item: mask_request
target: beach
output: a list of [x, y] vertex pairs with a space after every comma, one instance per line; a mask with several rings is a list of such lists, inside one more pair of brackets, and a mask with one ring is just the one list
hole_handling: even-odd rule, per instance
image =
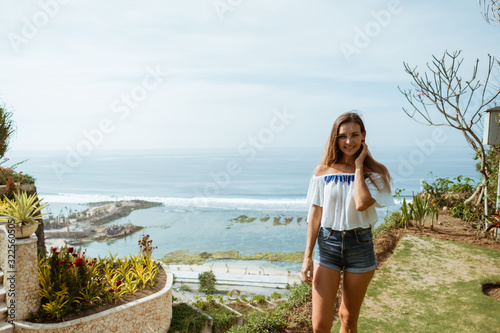
[[[224, 297], [229, 297], [228, 292], [233, 292], [231, 296], [244, 296], [248, 298], [258, 295], [270, 296], [274, 293], [278, 293], [284, 296], [290, 293], [287, 286], [292, 286], [296, 283], [300, 283], [301, 280], [299, 272], [290, 272], [286, 270], [275, 267], [268, 267], [264, 268], [256, 266], [252, 263], [241, 261], [237, 263], [233, 262], [228, 264], [219, 263], [196, 265], [167, 265], [168, 269], [176, 276], [176, 282], [173, 295], [180, 301], [193, 301], [196, 296], [204, 296], [204, 293], [197, 291], [198, 285], [197, 277], [199, 273], [204, 272], [213, 271], [217, 280], [217, 294], [222, 295]], [[190, 287], [191, 291], [182, 290], [183, 285]]]

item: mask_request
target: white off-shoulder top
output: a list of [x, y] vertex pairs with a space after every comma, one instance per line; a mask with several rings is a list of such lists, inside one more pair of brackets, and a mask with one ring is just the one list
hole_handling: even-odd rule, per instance
[[319, 176], [312, 176], [310, 182], [306, 201], [312, 206], [313, 204], [322, 207], [321, 227], [342, 231], [358, 228], [367, 228], [374, 225], [378, 219], [375, 207], [379, 208], [394, 205], [394, 201], [389, 189], [387, 189], [380, 175], [376, 174], [371, 175], [381, 190], [379, 191], [368, 177], [365, 175], [365, 181], [371, 196], [375, 199], [376, 203], [364, 211], [357, 211], [353, 197], [354, 191], [354, 173], [342, 173], [340, 174], [330, 174]]

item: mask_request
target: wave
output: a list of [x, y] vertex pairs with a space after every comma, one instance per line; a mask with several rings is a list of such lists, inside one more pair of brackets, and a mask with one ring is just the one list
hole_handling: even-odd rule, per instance
[[43, 196], [44, 200], [49, 203], [66, 203], [81, 204], [108, 201], [137, 200], [141, 200], [162, 203], [165, 207], [182, 208], [209, 208], [233, 210], [274, 210], [297, 211], [302, 211], [307, 210], [307, 204], [305, 198], [271, 198], [267, 199], [241, 198], [198, 197], [188, 198], [171, 197], [121, 196], [81, 194], [75, 194], [62, 193], [55, 195], [47, 195]]

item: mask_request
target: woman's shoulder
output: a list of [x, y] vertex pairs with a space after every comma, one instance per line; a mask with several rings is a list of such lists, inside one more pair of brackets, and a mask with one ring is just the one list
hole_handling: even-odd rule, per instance
[[340, 167], [336, 165], [330, 166], [321, 163], [316, 166], [316, 167], [314, 171], [314, 176], [317, 177], [321, 177], [329, 175], [347, 175], [354, 174], [354, 172], [349, 172], [353, 170], [344, 170], [345, 168]]
[[317, 165], [314, 171], [314, 176], [319, 177], [323, 176], [327, 174], [330, 168], [326, 165], [322, 163], [321, 163]]

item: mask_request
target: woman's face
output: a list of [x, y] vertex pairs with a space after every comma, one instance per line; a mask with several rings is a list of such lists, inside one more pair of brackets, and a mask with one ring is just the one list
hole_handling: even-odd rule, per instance
[[367, 132], [361, 132], [360, 124], [353, 122], [348, 122], [350, 123], [345, 123], [340, 126], [337, 138], [338, 145], [340, 149], [346, 157], [352, 156], [361, 148], [362, 144], [362, 140], [364, 140]]

